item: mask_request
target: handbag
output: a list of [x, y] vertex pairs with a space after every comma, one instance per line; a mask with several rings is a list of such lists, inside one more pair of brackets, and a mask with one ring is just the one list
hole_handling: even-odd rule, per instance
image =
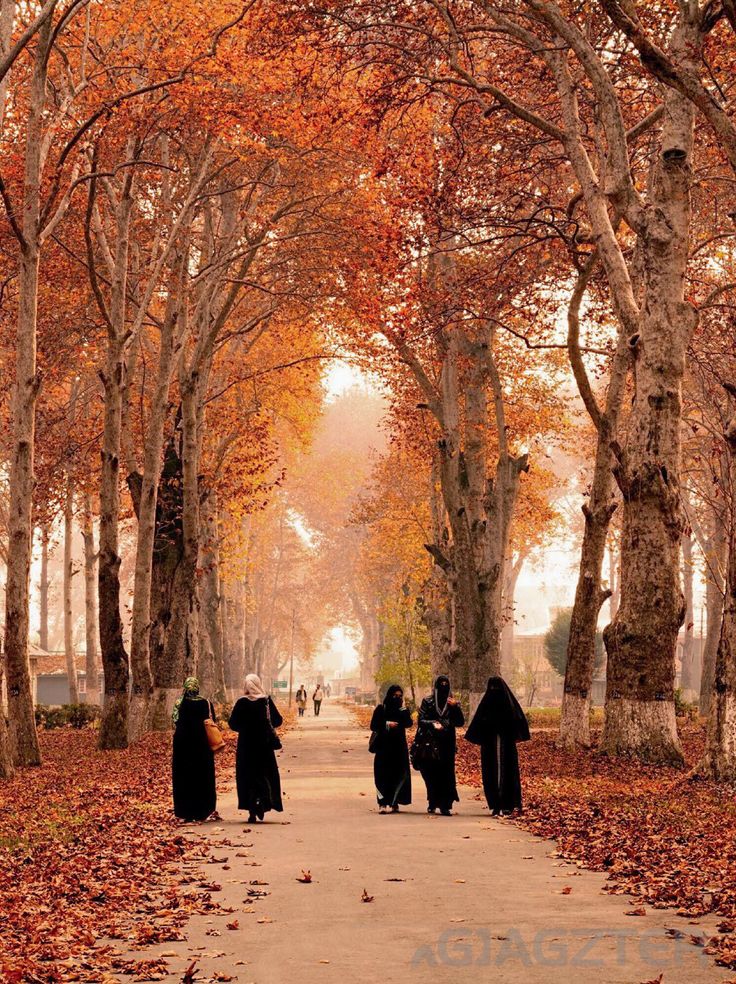
[[418, 771], [425, 767], [430, 766], [439, 760], [439, 749], [433, 736], [425, 729], [419, 728], [416, 734], [410, 750], [410, 757], [413, 768]]
[[221, 731], [215, 722], [209, 717], [204, 720], [205, 732], [210, 749], [214, 753], [221, 751], [225, 746], [225, 742]]
[[270, 709], [270, 698], [266, 697], [266, 716], [270, 733], [269, 740], [269, 747], [274, 750], [279, 750], [283, 748], [282, 743], [278, 735], [271, 722]]
[[372, 730], [370, 736], [368, 745], [368, 749], [371, 754], [376, 754], [378, 750], [380, 742], [380, 731]]

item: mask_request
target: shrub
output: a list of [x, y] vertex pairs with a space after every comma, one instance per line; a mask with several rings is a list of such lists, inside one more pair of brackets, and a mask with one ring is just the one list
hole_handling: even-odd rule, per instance
[[99, 720], [101, 713], [100, 708], [92, 704], [70, 704], [58, 706], [37, 705], [35, 711], [36, 725], [48, 730], [61, 727], [69, 727], [80, 729], [92, 725]]

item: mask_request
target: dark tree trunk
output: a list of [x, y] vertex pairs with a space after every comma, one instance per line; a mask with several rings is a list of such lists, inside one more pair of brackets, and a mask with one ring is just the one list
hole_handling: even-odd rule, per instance
[[724, 607], [724, 592], [725, 588], [723, 573], [727, 539], [726, 529], [723, 517], [718, 510], [713, 509], [713, 521], [712, 530], [702, 547], [705, 558], [706, 572], [706, 610], [707, 620], [706, 635], [703, 650], [700, 689], [700, 713], [704, 716], [709, 716], [714, 688], [716, 657], [721, 629]]
[[[724, 610], [716, 659], [713, 691], [708, 729], [708, 742], [702, 770], [710, 777], [721, 782], [736, 783], [736, 416], [729, 421], [725, 434], [729, 463], [729, 484], [728, 559]], [[736, 387], [730, 391], [736, 396]]]
[[48, 652], [49, 648], [49, 575], [48, 571], [49, 559], [49, 530], [48, 523], [44, 522], [41, 526], [41, 558], [39, 591], [40, 599], [40, 618], [39, 641], [41, 649]]

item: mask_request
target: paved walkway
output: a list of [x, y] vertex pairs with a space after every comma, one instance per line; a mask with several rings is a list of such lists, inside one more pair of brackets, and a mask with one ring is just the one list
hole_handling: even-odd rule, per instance
[[[636, 984], [662, 979], [663, 984], [721, 982], [728, 976], [685, 939], [706, 929], [666, 911], [648, 909], [645, 917], [626, 916], [637, 904], [627, 897], [603, 894], [604, 875], [580, 870], [554, 857], [554, 845], [519, 830], [509, 821], [492, 819], [474, 790], [463, 789], [458, 814], [449, 818], [427, 816], [423, 785], [417, 773], [412, 775], [414, 804], [399, 815], [378, 815], [366, 736], [343, 705], [327, 700], [319, 718], [305, 717], [285, 737], [280, 759], [286, 813], [269, 815], [266, 822], [245, 830], [232, 788], [219, 801], [223, 824], [206, 828], [213, 840], [228, 837], [240, 847], [215, 849], [215, 856], [228, 855], [227, 865], [207, 865], [207, 876], [224, 886], [217, 900], [238, 910], [229, 916], [195, 917], [189, 926], [187, 943], [162, 945], [137, 957], [168, 953], [173, 981], [180, 981], [185, 967], [198, 957], [198, 981], [235, 979], [242, 984], [343, 984], [347, 982], [514, 982]], [[311, 871], [311, 884], [296, 881], [303, 870]], [[248, 903], [247, 891], [269, 893]], [[373, 901], [361, 901], [364, 890]], [[225, 928], [237, 919], [238, 929]]]

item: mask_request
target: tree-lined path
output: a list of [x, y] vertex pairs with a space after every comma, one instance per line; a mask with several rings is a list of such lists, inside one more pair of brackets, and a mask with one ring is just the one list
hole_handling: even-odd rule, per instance
[[[252, 843], [245, 858], [241, 847], [214, 847], [213, 856], [229, 858], [223, 865], [206, 865], [207, 876], [223, 886], [216, 899], [233, 914], [195, 917], [186, 930], [187, 942], [129, 954], [138, 959], [166, 951], [171, 972], [167, 980], [178, 982], [196, 957], [196, 981], [227, 980], [264, 984], [360, 981], [530, 981], [567, 982], [575, 978], [625, 984], [662, 979], [663, 984], [721, 982], [725, 976], [686, 937], [703, 930], [667, 911], [648, 910], [644, 918], [625, 915], [638, 904], [626, 897], [603, 894], [604, 876], [581, 870], [554, 857], [554, 845], [519, 830], [513, 823], [491, 819], [473, 789], [463, 788], [458, 814], [449, 819], [426, 816], [422, 782], [414, 772], [414, 803], [404, 814], [378, 816], [365, 734], [342, 704], [327, 701], [319, 718], [305, 717], [285, 737], [280, 760], [285, 798], [285, 814], [269, 814], [266, 823], [248, 827], [236, 806], [234, 789], [219, 798], [223, 824], [201, 828], [214, 843], [225, 838]], [[244, 901], [253, 881], [266, 895], [255, 903]], [[304, 869], [312, 872], [310, 885], [296, 881]], [[686, 935], [684, 941], [667, 936], [668, 927]], [[364, 889], [374, 901], [361, 902]], [[239, 925], [234, 931], [225, 927], [236, 919]]]

